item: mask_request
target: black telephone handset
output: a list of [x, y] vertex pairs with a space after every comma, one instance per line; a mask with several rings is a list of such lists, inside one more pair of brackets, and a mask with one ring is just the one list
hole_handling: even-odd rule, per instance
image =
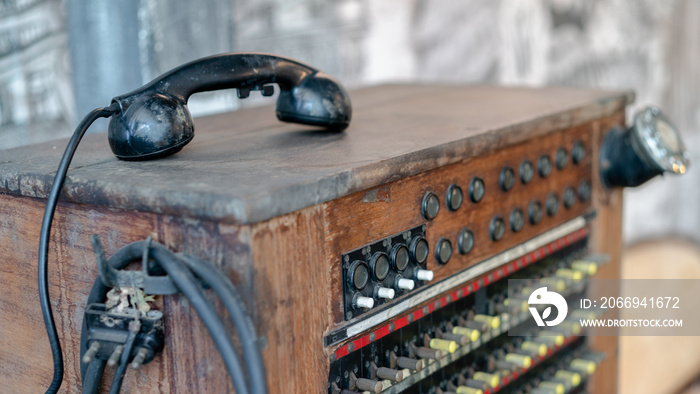
[[[276, 108], [277, 117], [283, 121], [323, 127], [334, 130], [343, 130], [349, 125], [352, 110], [349, 96], [341, 84], [323, 72], [291, 59], [266, 54], [246, 53], [233, 53], [204, 58], [173, 69], [150, 83], [128, 94], [114, 98], [109, 106], [93, 110], [80, 122], [68, 143], [56, 172], [47, 201], [41, 228], [38, 261], [39, 299], [54, 362], [53, 379], [46, 392], [52, 394], [58, 392], [63, 379], [63, 360], [61, 347], [51, 308], [48, 279], [48, 262], [50, 231], [57, 203], [69, 167], [78, 145], [92, 123], [99, 118], [111, 118], [107, 137], [113, 152], [121, 160], [148, 160], [173, 154], [182, 149], [194, 136], [193, 120], [187, 108], [189, 96], [198, 92], [231, 88], [237, 88], [240, 98], [246, 97], [252, 89], [261, 89], [264, 95], [273, 95], [272, 84], [278, 84], [280, 91]], [[252, 393], [266, 393], [263, 364], [246, 355], [251, 384]], [[228, 354], [225, 358], [237, 392], [248, 392], [232, 352], [230, 345], [226, 353], [219, 347], [220, 352]], [[118, 391], [129, 354], [125, 353], [114, 377], [111, 391]], [[98, 366], [95, 374], [87, 374], [92, 377], [85, 379], [95, 387], [99, 387], [101, 371]]]
[[132, 92], [112, 99], [119, 106], [119, 112], [113, 115], [109, 124], [108, 139], [113, 153], [121, 160], [148, 160], [173, 154], [182, 149], [194, 137], [194, 124], [187, 107], [187, 101], [191, 95], [199, 92], [233, 88], [239, 89], [239, 96], [244, 98], [251, 89], [262, 89], [265, 96], [272, 93], [266, 85], [277, 84], [281, 90], [275, 107], [278, 120], [321, 127], [341, 131], [349, 125], [352, 111], [349, 96], [341, 84], [330, 76], [309, 66], [291, 59], [267, 54], [249, 53], [235, 53], [214, 56], [200, 59], [171, 70], [148, 84]]

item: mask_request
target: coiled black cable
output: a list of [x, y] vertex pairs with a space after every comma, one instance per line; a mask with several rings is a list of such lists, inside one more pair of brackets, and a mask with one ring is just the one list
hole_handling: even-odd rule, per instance
[[63, 361], [61, 345], [57, 333], [50, 303], [47, 268], [50, 233], [53, 218], [60, 193], [65, 180], [67, 171], [79, 143], [92, 123], [96, 120], [103, 117], [108, 117], [120, 111], [116, 103], [109, 106], [93, 110], [79, 123], [66, 148], [57, 170], [51, 190], [48, 198], [42, 223], [38, 256], [38, 279], [39, 295], [42, 313], [53, 357], [54, 368], [52, 381], [46, 392], [48, 394], [56, 393], [62, 384], [63, 376]]
[[[111, 266], [118, 269], [124, 268], [128, 263], [141, 257], [144, 248], [149, 247], [149, 254], [153, 259], [155, 264], [168, 274], [175, 285], [185, 296], [200, 317], [212, 336], [226, 366], [237, 393], [245, 394], [249, 393], [244, 374], [230, 338], [223, 324], [209, 301], [207, 300], [189, 268], [181, 257], [176, 255], [162, 245], [146, 241], [139, 241], [127, 245], [118, 250], [108, 261]], [[223, 289], [228, 286], [228, 295], [220, 296], [225, 305], [230, 304], [238, 304], [231, 309], [237, 309], [235, 313], [237, 330], [240, 323], [244, 327], [239, 334], [242, 343], [249, 342], [255, 345], [256, 341], [256, 336], [240, 302], [235, 295], [235, 289], [231, 283], [223, 285], [226, 280], [216, 279], [216, 288]], [[249, 356], [245, 355], [248, 372], [256, 374], [256, 379], [262, 378], [261, 384], [251, 382], [254, 394], [263, 394], [267, 393], [262, 361], [257, 348], [259, 364], [251, 364]], [[88, 299], [88, 304], [102, 300], [106, 295], [108, 288], [98, 279], [93, 286]], [[224, 277], [209, 263], [201, 261], [193, 263], [207, 267], [203, 269], [198, 269], [194, 272], [208, 270], [203, 276], [208, 276], [213, 273], [219, 278]], [[84, 384], [95, 380], [91, 373], [92, 364], [88, 366], [80, 366]], [[85, 352], [87, 344], [86, 338], [87, 326], [84, 320], [81, 341], [81, 356]], [[83, 393], [95, 393], [100, 383], [88, 387], [84, 386]], [[101, 246], [97, 237], [93, 235], [93, 244], [96, 250], [101, 250]], [[256, 360], [254, 355], [251, 360]], [[230, 312], [232, 319], [234, 314]]]
[[220, 273], [212, 263], [196, 257], [187, 255], [180, 256], [197, 277], [210, 286], [220, 298], [228, 312], [237, 330], [246, 364], [251, 390], [255, 394], [267, 394], [265, 371], [260, 350], [257, 344], [254, 326], [246, 314], [241, 301], [234, 286], [228, 278]]

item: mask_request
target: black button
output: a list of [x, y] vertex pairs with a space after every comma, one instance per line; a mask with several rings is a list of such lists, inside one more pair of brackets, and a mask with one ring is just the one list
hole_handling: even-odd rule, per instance
[[370, 267], [373, 277], [377, 280], [383, 280], [388, 275], [390, 267], [389, 263], [389, 259], [386, 253], [380, 252], [375, 252], [370, 261]]
[[575, 141], [572, 147], [572, 159], [574, 164], [578, 164], [582, 162], [584, 159], [586, 155], [586, 153], [584, 145], [579, 141]]
[[366, 285], [369, 279], [369, 274], [367, 265], [363, 261], [357, 260], [352, 263], [352, 264], [349, 270], [349, 275], [350, 283], [358, 290], [362, 290]]
[[547, 214], [550, 216], [555, 216], [559, 209], [559, 200], [556, 194], [552, 193], [550, 193], [547, 197], [545, 202]]
[[409, 251], [407, 246], [403, 244], [395, 244], [390, 253], [390, 257], [393, 268], [399, 271], [405, 270], [409, 262]]
[[573, 188], [571, 187], [567, 187], [564, 191], [562, 197], [564, 207], [567, 209], [571, 208], [575, 203], [576, 201], [576, 194]]
[[548, 155], [544, 155], [539, 158], [538, 163], [538, 171], [541, 177], [546, 177], [550, 175], [552, 167], [551, 160], [549, 156]]
[[437, 215], [439, 211], [440, 205], [439, 200], [436, 194], [432, 192], [429, 192], [424, 196], [421, 208], [423, 216], [428, 220], [434, 219]]
[[409, 248], [411, 256], [414, 261], [419, 264], [423, 264], [427, 259], [429, 252], [429, 246], [424, 237], [418, 236], [413, 239], [411, 243]]
[[561, 170], [565, 168], [568, 163], [568, 154], [566, 150], [562, 147], [561, 147], [556, 151], [555, 158], [555, 163], [558, 170]]
[[520, 179], [523, 184], [525, 184], [529, 183], [532, 179], [534, 175], [534, 169], [533, 164], [528, 160], [526, 160], [521, 163], [520, 170]]
[[523, 229], [524, 223], [524, 216], [522, 210], [518, 208], [516, 208], [511, 211], [510, 218], [510, 224], [512, 231], [517, 232], [518, 232]]
[[458, 239], [458, 245], [460, 254], [468, 254], [472, 249], [474, 245], [474, 237], [472, 232], [469, 229], [465, 228], [460, 231]]
[[579, 199], [583, 202], [584, 202], [588, 201], [591, 197], [592, 190], [591, 188], [591, 184], [587, 181], [584, 180], [579, 183], [578, 191], [579, 195]]
[[447, 205], [450, 210], [454, 211], [458, 210], [461, 206], [463, 201], [463, 195], [462, 190], [458, 185], [453, 184], [448, 188], [447, 193], [446, 199], [447, 201]]
[[490, 233], [492, 241], [498, 241], [504, 237], [505, 231], [505, 224], [501, 216], [496, 216], [491, 220], [490, 227]]
[[475, 176], [470, 183], [469, 189], [469, 193], [471, 201], [475, 203], [479, 202], [483, 199], [485, 192], [485, 188], [483, 180]]
[[452, 246], [449, 240], [445, 238], [441, 238], [437, 243], [436, 252], [436, 260], [441, 264], [446, 264], [450, 259], [452, 255]]
[[513, 169], [510, 167], [504, 167], [501, 171], [499, 178], [499, 183], [503, 191], [507, 191], [511, 190], [514, 185], [515, 181], [515, 175]]
[[534, 225], [539, 223], [542, 219], [543, 215], [542, 207], [539, 201], [532, 201], [528, 207], [528, 214], [530, 223]]

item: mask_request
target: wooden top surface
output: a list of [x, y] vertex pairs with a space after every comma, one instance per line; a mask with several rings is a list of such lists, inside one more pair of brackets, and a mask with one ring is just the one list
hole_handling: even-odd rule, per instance
[[[146, 162], [127, 162], [116, 159], [110, 151], [105, 133], [90, 134], [84, 138], [71, 165], [62, 194], [62, 200], [234, 223], [257, 222], [504, 147], [559, 129], [583, 123], [619, 111], [634, 99], [632, 93], [568, 88], [548, 88], [542, 89], [477, 86], [385, 85], [352, 91], [353, 115], [350, 127], [340, 134], [279, 122], [269, 106], [195, 119], [195, 138], [180, 153], [163, 159]], [[47, 143], [0, 151], [0, 193], [46, 198], [67, 139]]]

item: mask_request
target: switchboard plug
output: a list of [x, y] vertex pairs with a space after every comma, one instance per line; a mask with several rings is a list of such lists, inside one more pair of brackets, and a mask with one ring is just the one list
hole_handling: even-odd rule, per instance
[[[95, 359], [107, 361], [107, 366], [115, 366], [120, 363], [122, 359], [131, 363], [132, 368], [137, 369], [142, 365], [150, 362], [164, 348], [164, 329], [162, 312], [155, 310], [150, 310], [144, 313], [134, 308], [128, 308], [118, 311], [114, 308], [108, 309], [106, 305], [101, 303], [94, 303], [89, 305], [85, 313], [87, 328], [86, 351], [82, 357], [82, 362], [88, 364]], [[128, 352], [125, 359], [124, 352]]]

